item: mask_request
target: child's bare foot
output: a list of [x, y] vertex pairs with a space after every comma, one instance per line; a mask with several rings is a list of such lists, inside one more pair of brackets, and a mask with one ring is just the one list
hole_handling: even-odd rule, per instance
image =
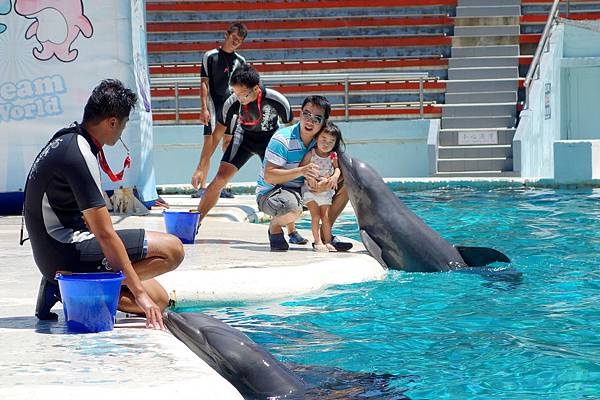
[[317, 244], [313, 243], [313, 247], [314, 251], [319, 252], [329, 252], [329, 251], [328, 247], [324, 244]]
[[330, 243], [326, 243], [325, 245], [329, 252], [335, 252], [337, 251], [335, 247]]

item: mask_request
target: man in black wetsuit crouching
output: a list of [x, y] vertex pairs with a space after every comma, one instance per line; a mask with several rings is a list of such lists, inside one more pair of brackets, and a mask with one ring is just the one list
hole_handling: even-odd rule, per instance
[[36, 158], [28, 175], [25, 194], [24, 215], [35, 261], [43, 276], [36, 314], [40, 319], [56, 319], [56, 314], [48, 312], [58, 299], [58, 292], [54, 277], [57, 271], [84, 272], [122, 271], [126, 276], [119, 303], [119, 309], [126, 312], [145, 314], [147, 318], [147, 326], [164, 329], [161, 312], [169, 303], [168, 295], [162, 286], [153, 278], [176, 268], [183, 261], [184, 251], [181, 242], [173, 235], [141, 229], [125, 229], [115, 231], [102, 193], [99, 163], [104, 171], [111, 174], [102, 149], [104, 145], [113, 146], [120, 138], [138, 97], [118, 80], [107, 79], [101, 82], [93, 91], [85, 107], [82, 124], [77, 123], [56, 133]]

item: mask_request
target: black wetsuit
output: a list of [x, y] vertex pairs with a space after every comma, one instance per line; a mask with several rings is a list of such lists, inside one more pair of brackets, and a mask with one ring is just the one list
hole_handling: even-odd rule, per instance
[[244, 107], [233, 94], [229, 97], [223, 107], [223, 112], [218, 122], [226, 126], [226, 134], [235, 135], [223, 156], [222, 161], [232, 164], [239, 169], [248, 161], [253, 154], [259, 155], [262, 162], [268, 144], [272, 136], [279, 128], [279, 120], [285, 124], [291, 122], [293, 118], [291, 107], [287, 99], [278, 91], [260, 86], [261, 93], [257, 99]]
[[[57, 132], [36, 158], [27, 179], [24, 207], [24, 216], [36, 264], [46, 279], [54, 279], [56, 270], [64, 270], [76, 272], [86, 272], [105, 271], [110, 269], [95, 237], [87, 228], [82, 217], [82, 211], [105, 206], [100, 177], [100, 170], [97, 159], [98, 149], [87, 132], [80, 125], [76, 125]], [[127, 250], [129, 257], [132, 261], [137, 261], [145, 257], [147, 249], [144, 238], [145, 234], [143, 229], [129, 229], [117, 231]]]
[[[222, 111], [223, 105], [231, 93], [229, 85], [231, 76], [234, 70], [240, 66], [246, 63], [245, 59], [237, 53], [228, 53], [222, 50], [222, 48], [207, 51], [204, 55], [200, 71], [201, 78], [208, 78], [208, 85], [209, 89], [208, 98], [208, 108], [211, 114], [211, 120], [214, 119], [218, 120], [218, 116]], [[215, 125], [213, 121], [204, 127], [204, 135], [211, 135]]]

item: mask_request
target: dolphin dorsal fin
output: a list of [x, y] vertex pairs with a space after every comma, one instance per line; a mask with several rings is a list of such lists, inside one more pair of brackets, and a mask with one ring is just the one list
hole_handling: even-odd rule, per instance
[[494, 262], [502, 262], [509, 263], [510, 259], [500, 251], [491, 248], [483, 247], [455, 246], [455, 247], [461, 255], [464, 261], [471, 267], [478, 267], [485, 266]]
[[379, 246], [370, 236], [365, 230], [360, 230], [360, 235], [363, 243], [365, 247], [371, 256], [377, 260], [384, 268], [389, 268], [383, 260], [382, 254], [382, 250]]

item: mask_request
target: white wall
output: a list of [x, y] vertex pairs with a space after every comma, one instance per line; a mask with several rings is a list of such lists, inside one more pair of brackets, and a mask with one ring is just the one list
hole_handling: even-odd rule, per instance
[[[384, 177], [428, 177], [427, 137], [430, 120], [373, 120], [367, 121], [339, 122], [348, 151], [353, 156], [363, 160], [370, 164]], [[198, 126], [154, 126], [154, 155], [157, 184], [185, 184], [190, 182], [192, 173], [198, 162], [202, 144], [202, 129]], [[234, 178], [231, 182], [255, 182], [258, 176], [260, 165], [259, 158], [255, 156], [248, 162]], [[215, 176], [222, 154], [219, 148], [211, 160], [210, 180]]]
[[541, 58], [539, 79], [532, 82], [528, 108], [521, 113], [521, 119], [514, 139], [515, 169], [520, 171], [522, 178], [552, 178], [572, 182], [592, 176], [595, 168], [592, 161], [596, 159], [596, 145], [571, 142], [557, 145], [559, 141], [575, 141], [600, 139], [600, 43], [600, 23], [593, 21], [574, 22], [574, 24], [584, 24], [594, 29], [586, 29], [570, 24], [561, 24], [554, 27], [550, 39], [550, 48]]
[[584, 24], [595, 29], [584, 29], [575, 25], [565, 25], [562, 67], [563, 74], [562, 83], [565, 88], [563, 93], [562, 110], [565, 116], [562, 120], [562, 139], [569, 140], [600, 139], [600, 114], [599, 110], [600, 100], [600, 21], [575, 21], [574, 24]]
[[515, 153], [515, 170], [519, 170], [522, 177], [552, 178], [554, 173], [553, 156], [553, 142], [560, 139], [560, 96], [561, 92], [560, 61], [562, 53], [564, 29], [562, 25], [554, 26], [550, 40], [550, 50], [542, 55], [540, 66], [540, 78], [532, 82], [529, 99], [529, 108], [521, 113], [521, 118], [513, 142]]

